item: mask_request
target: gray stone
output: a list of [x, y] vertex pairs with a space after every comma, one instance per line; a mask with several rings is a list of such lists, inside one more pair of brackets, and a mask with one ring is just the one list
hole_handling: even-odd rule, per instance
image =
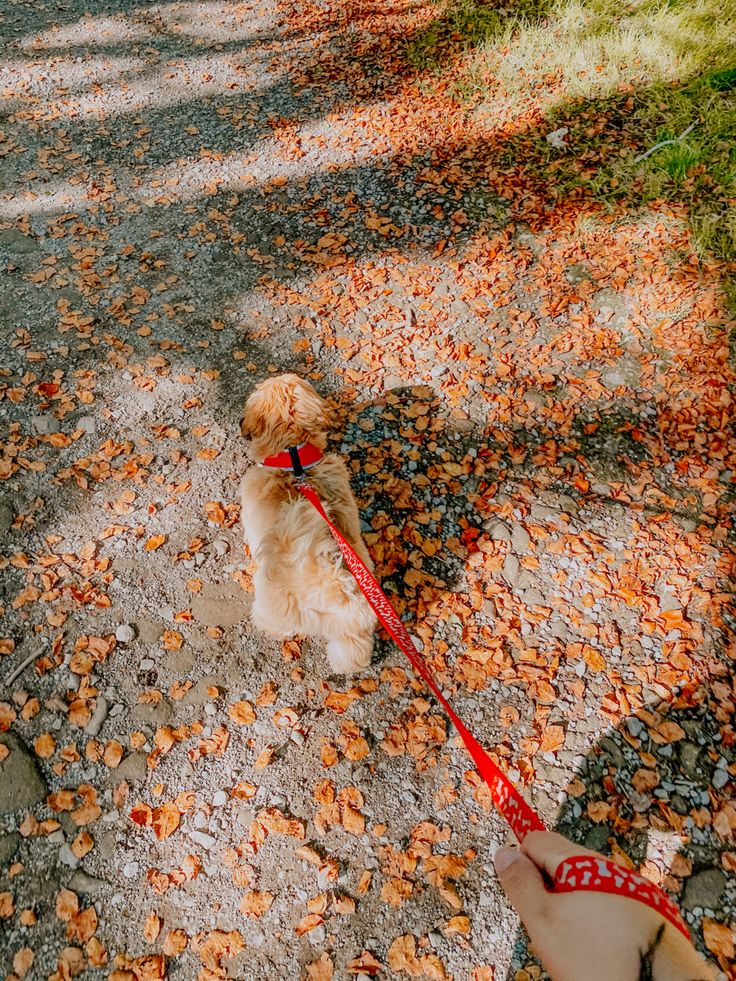
[[697, 780], [701, 775], [702, 768], [699, 761], [701, 751], [699, 747], [690, 742], [682, 742], [679, 746], [679, 760], [681, 769], [690, 779]]
[[82, 870], [78, 869], [72, 876], [69, 882], [69, 888], [75, 892], [84, 894], [90, 896], [98, 896], [108, 884], [106, 881], [96, 878]]
[[513, 551], [518, 554], [522, 554], [528, 551], [530, 544], [530, 537], [526, 530], [518, 523], [513, 526], [511, 538]]
[[65, 843], [60, 849], [59, 854], [59, 862], [64, 865], [72, 869], [76, 869], [78, 866], [80, 861], [73, 852], [69, 844]]
[[518, 578], [520, 566], [518, 558], [514, 554], [510, 553], [505, 558], [502, 570], [502, 574], [504, 578], [509, 585], [514, 586]]
[[494, 517], [484, 522], [484, 527], [490, 534], [493, 541], [501, 541], [512, 542], [512, 533], [507, 524], [498, 518]]
[[36, 239], [22, 233], [16, 229], [7, 229], [0, 231], [0, 249], [15, 254], [22, 254], [39, 251], [40, 246]]
[[109, 703], [104, 696], [100, 695], [96, 698], [96, 703], [94, 711], [84, 730], [86, 734], [94, 737], [98, 735], [107, 716], [109, 711]]
[[193, 650], [183, 648], [178, 651], [166, 652], [165, 659], [165, 664], [166, 668], [178, 676], [187, 675], [192, 669], [196, 662], [196, 656]]
[[623, 386], [626, 384], [626, 380], [620, 372], [613, 370], [605, 372], [602, 376], [602, 383], [609, 389], [615, 389]]
[[120, 624], [115, 631], [115, 636], [117, 641], [122, 644], [130, 644], [136, 639], [137, 631], [134, 624]]
[[211, 697], [207, 691], [208, 687], [213, 686], [221, 689], [226, 687], [225, 680], [220, 676], [206, 676], [192, 686], [181, 700], [181, 704], [199, 706], [203, 705], [210, 701]]
[[141, 617], [132, 626], [136, 628], [141, 641], [145, 644], [153, 644], [157, 642], [161, 636], [164, 630], [163, 624], [159, 621]]
[[0, 745], [5, 745], [10, 751], [8, 756], [0, 764], [0, 813], [8, 813], [29, 809], [46, 799], [47, 788], [33, 756], [14, 734], [5, 733], [0, 736]]
[[148, 771], [146, 754], [140, 752], [136, 752], [129, 755], [123, 759], [118, 767], [110, 771], [107, 780], [108, 785], [117, 784], [123, 780], [132, 784], [136, 784], [145, 782]]
[[14, 856], [21, 842], [21, 836], [13, 832], [5, 832], [0, 837], [0, 876]]
[[711, 868], [702, 871], [686, 879], [684, 894], [684, 906], [691, 910], [697, 907], [719, 908], [722, 896], [726, 886], [727, 879], [725, 873], [719, 869]]
[[4, 534], [11, 528], [15, 514], [15, 509], [7, 499], [0, 499], [0, 534]]
[[545, 600], [543, 595], [540, 590], [534, 587], [527, 587], [523, 593], [523, 600], [527, 606], [545, 606]]
[[191, 607], [194, 619], [208, 626], [233, 626], [248, 618], [250, 605], [247, 594], [236, 584], [210, 584], [204, 587], [200, 593], [193, 598]]
[[132, 716], [135, 721], [139, 723], [146, 723], [157, 726], [165, 724], [169, 722], [172, 716], [173, 712], [172, 706], [168, 700], [164, 699], [155, 704], [136, 704], [132, 710]]
[[203, 848], [208, 850], [216, 845], [216, 839], [212, 836], [202, 831], [192, 830], [189, 833], [190, 839]]
[[60, 422], [54, 415], [37, 415], [31, 416], [31, 422], [34, 430], [38, 435], [45, 435], [58, 433], [60, 429]]

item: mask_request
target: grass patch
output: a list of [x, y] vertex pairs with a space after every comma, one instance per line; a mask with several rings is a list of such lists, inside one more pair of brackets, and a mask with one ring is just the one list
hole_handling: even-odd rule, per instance
[[[407, 56], [417, 71], [441, 72], [451, 57], [462, 56], [456, 91], [480, 113], [499, 125], [522, 123], [528, 116], [538, 129], [540, 107], [551, 129], [564, 124], [570, 128], [567, 152], [540, 147], [540, 165], [551, 163], [560, 192], [583, 185], [602, 200], [624, 199], [634, 205], [661, 198], [687, 204], [697, 250], [736, 263], [736, 0], [497, 0], [444, 0], [433, 23], [408, 45]], [[671, 139], [643, 160], [637, 161], [642, 152]]]

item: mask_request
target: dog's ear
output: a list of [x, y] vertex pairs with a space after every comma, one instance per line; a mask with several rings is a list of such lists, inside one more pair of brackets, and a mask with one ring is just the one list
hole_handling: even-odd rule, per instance
[[244, 412], [240, 424], [241, 433], [243, 437], [250, 440], [262, 436], [265, 430], [265, 422], [257, 393], [254, 393], [247, 401], [244, 408]]
[[294, 377], [292, 385], [292, 414], [295, 421], [309, 433], [321, 433], [330, 427], [330, 418], [327, 404], [308, 381]]

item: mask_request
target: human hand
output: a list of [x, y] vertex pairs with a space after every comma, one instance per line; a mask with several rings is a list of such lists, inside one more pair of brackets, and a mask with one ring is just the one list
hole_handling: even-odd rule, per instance
[[546, 888], [543, 873], [552, 880], [561, 861], [577, 855], [597, 855], [552, 832], [530, 832], [519, 849], [504, 847], [497, 851], [494, 864], [502, 886], [525, 926], [535, 952], [554, 981], [590, 981], [594, 978], [610, 981], [713, 981], [716, 975], [682, 934], [653, 909], [627, 897], [587, 891], [556, 894]]

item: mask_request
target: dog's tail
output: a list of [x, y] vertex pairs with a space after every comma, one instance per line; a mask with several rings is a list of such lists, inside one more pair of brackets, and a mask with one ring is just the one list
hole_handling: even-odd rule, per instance
[[370, 662], [373, 649], [373, 635], [372, 631], [360, 634], [344, 635], [329, 639], [326, 646], [326, 652], [332, 670], [337, 673], [349, 674], [366, 667]]

